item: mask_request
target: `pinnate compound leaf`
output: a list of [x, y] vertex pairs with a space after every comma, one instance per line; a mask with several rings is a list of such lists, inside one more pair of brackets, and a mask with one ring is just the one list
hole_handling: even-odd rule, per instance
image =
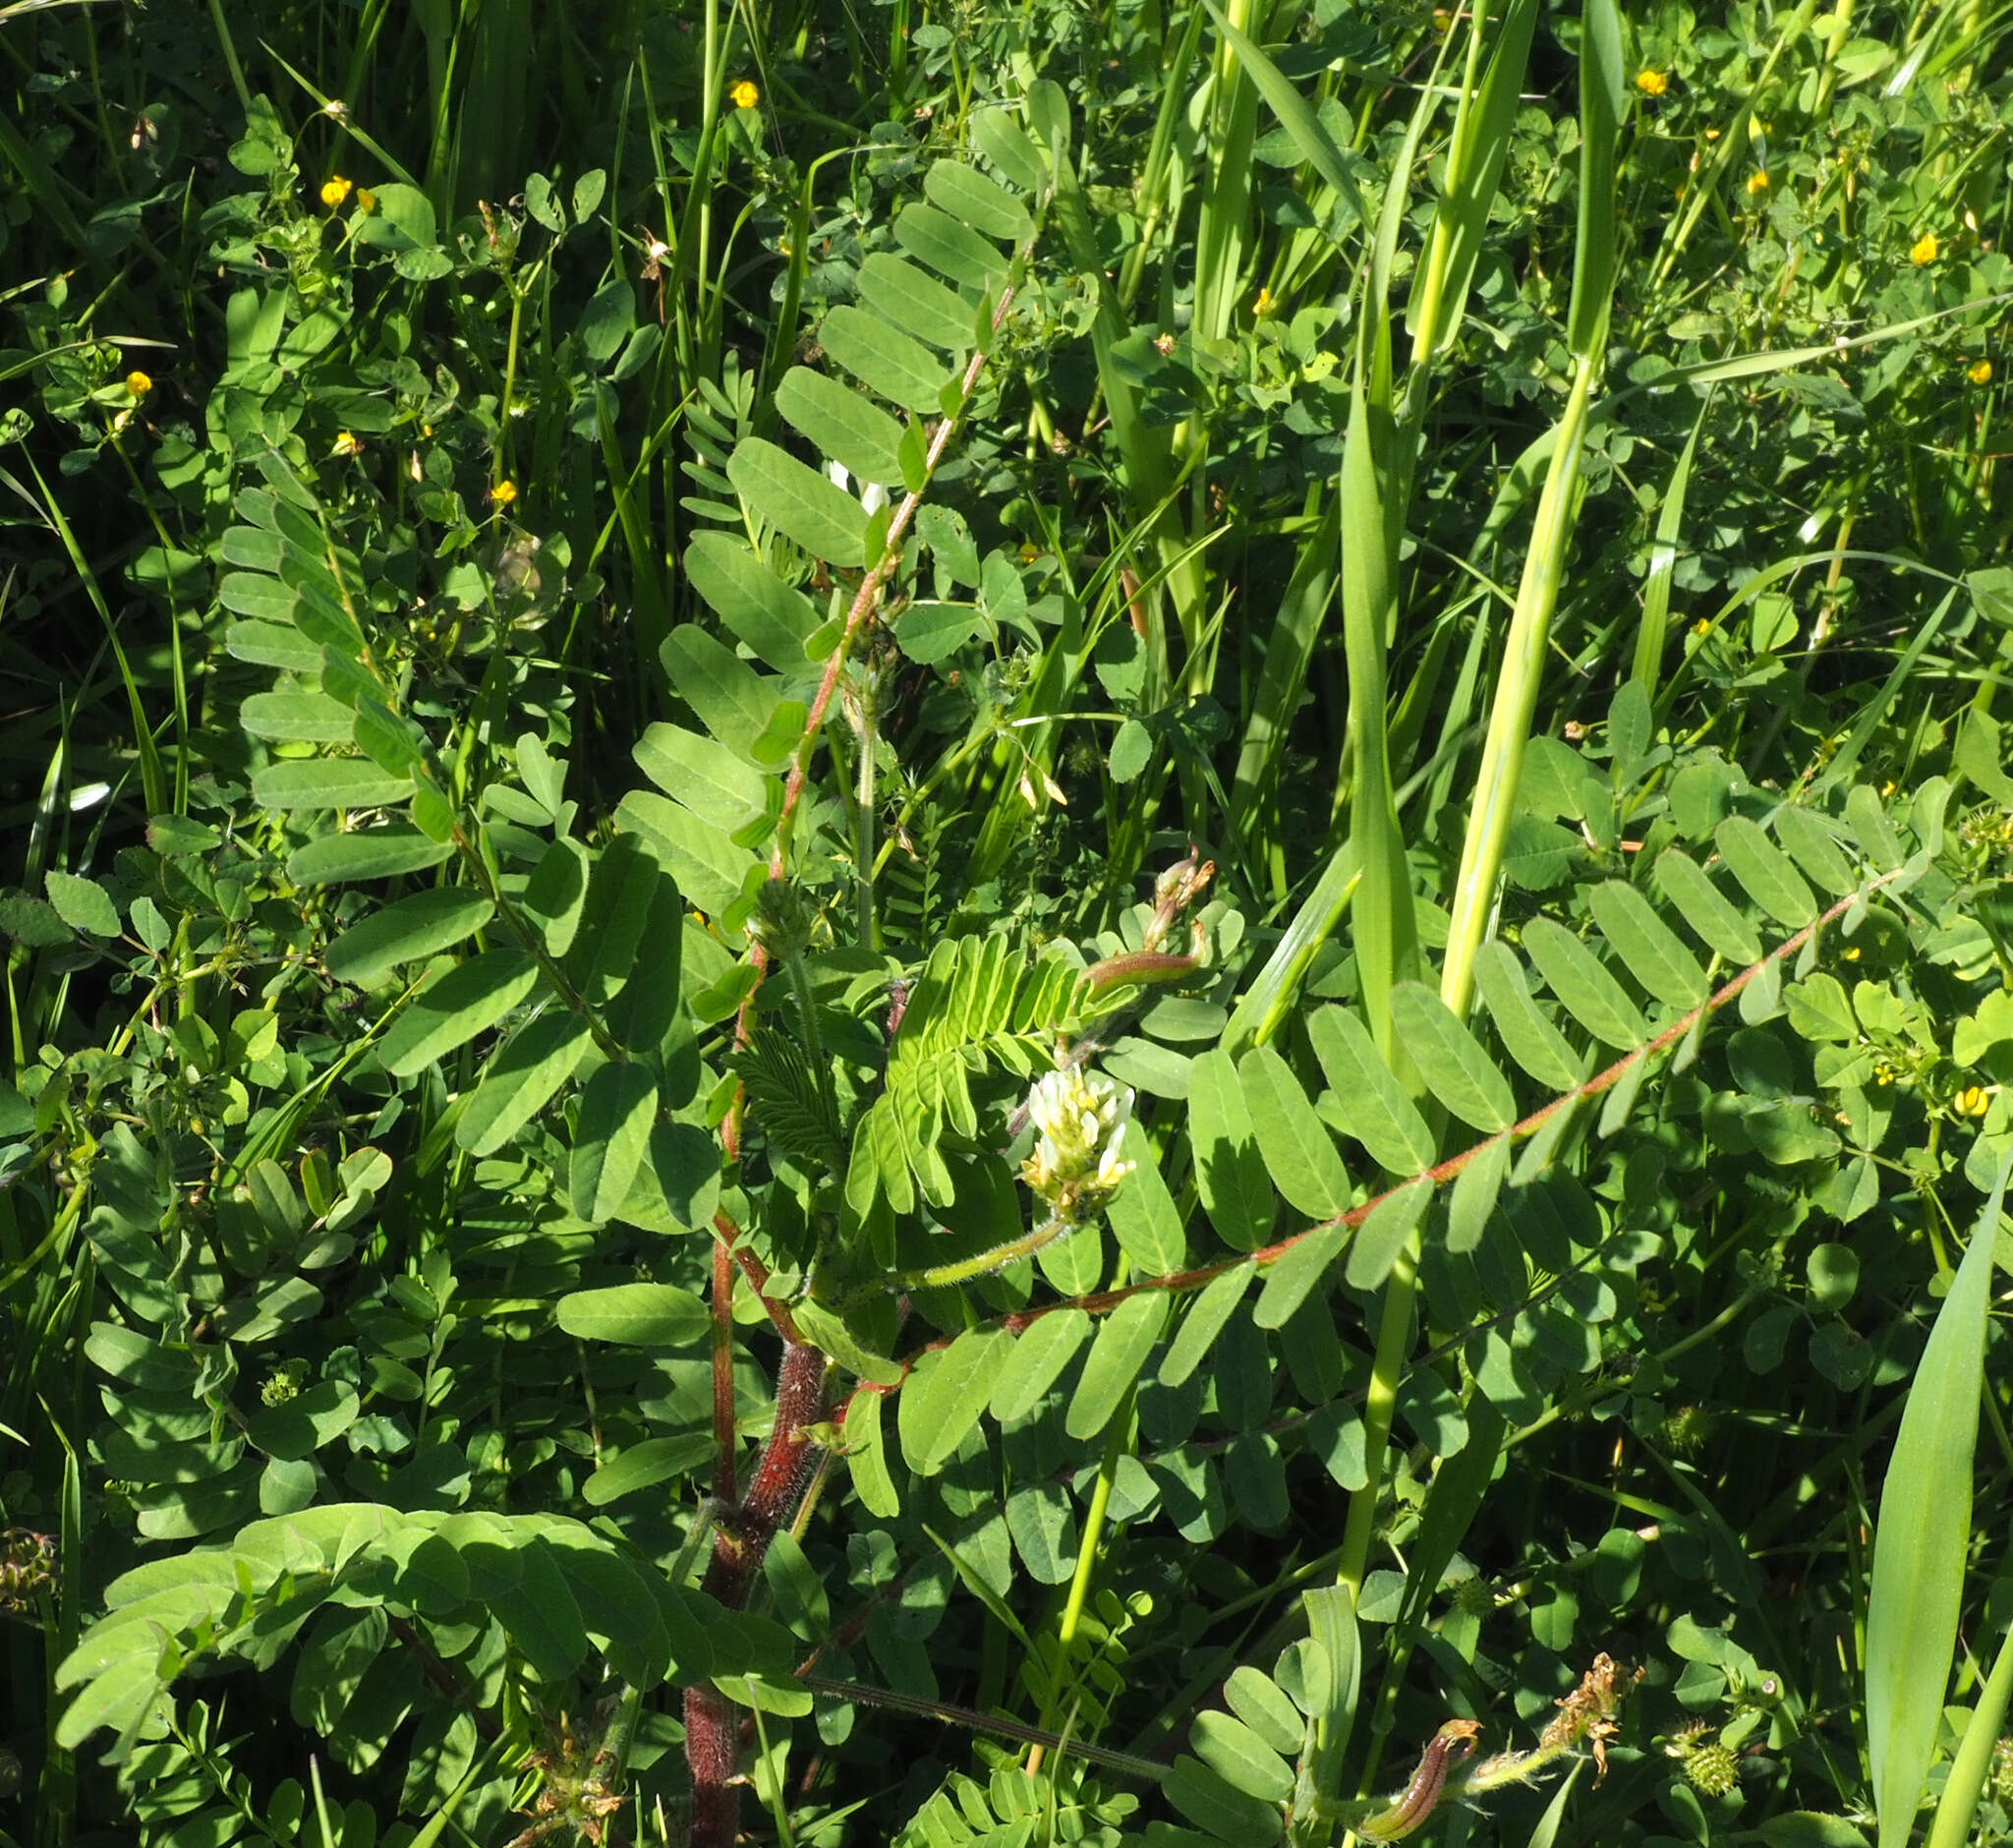
[[1762, 941], [1737, 907], [1722, 893], [1703, 869], [1677, 847], [1670, 847], [1658, 856], [1653, 874], [1664, 895], [1702, 942], [1742, 967], [1759, 960], [1763, 953]]
[[806, 647], [821, 625], [810, 599], [785, 584], [740, 541], [719, 533], [702, 532], [691, 538], [682, 560], [684, 571], [703, 599], [761, 661], [784, 673], [801, 673], [807, 664]]
[[1448, 1200], [1447, 1248], [1454, 1253], [1469, 1252], [1478, 1246], [1511, 1166], [1511, 1142], [1505, 1136], [1485, 1143], [1456, 1178]]
[[577, 1068], [591, 1042], [591, 1030], [586, 1019], [556, 1009], [523, 1025], [491, 1062], [455, 1126], [456, 1141], [476, 1156], [489, 1155], [506, 1144], [548, 1101]]
[[1383, 1169], [1395, 1174], [1412, 1174], [1432, 1165], [1436, 1152], [1433, 1136], [1422, 1116], [1378, 1053], [1368, 1030], [1352, 1011], [1340, 1007], [1324, 1007], [1307, 1019], [1309, 1036], [1349, 1131]]
[[1862, 783], [1851, 788], [1846, 805], [1846, 815], [1860, 848], [1877, 871], [1884, 873], [1900, 869], [1905, 857], [1900, 837], [1887, 816], [1877, 793], [1869, 785]]
[[1490, 1133], [1509, 1127], [1516, 1119], [1515, 1097], [1508, 1080], [1478, 1045], [1466, 1025], [1435, 993], [1415, 981], [1395, 983], [1389, 1002], [1400, 1041], [1422, 1074], [1436, 1101], [1464, 1122]]
[[398, 824], [374, 829], [329, 834], [308, 842], [288, 857], [287, 874], [296, 884], [308, 886], [380, 880], [423, 870], [444, 862], [455, 851], [450, 840], [436, 840], [418, 829]]
[[900, 456], [902, 426], [861, 393], [827, 375], [798, 366], [785, 374], [776, 392], [776, 404], [782, 416], [823, 453], [841, 464], [854, 479], [896, 490], [903, 480]]
[[1016, 1337], [1011, 1355], [1000, 1368], [988, 1403], [992, 1417], [1003, 1426], [1013, 1424], [1036, 1408], [1092, 1332], [1091, 1318], [1081, 1309], [1064, 1308], [1043, 1316]]
[[1586, 896], [1595, 923], [1633, 977], [1652, 996], [1674, 1008], [1687, 1011], [1705, 1000], [1708, 990], [1705, 974], [1678, 935], [1661, 919], [1640, 893], [1623, 881], [1610, 881], [1593, 888]]
[[891, 1520], [899, 1514], [900, 1499], [888, 1467], [882, 1414], [884, 1394], [860, 1391], [849, 1400], [843, 1422], [846, 1464], [854, 1489], [867, 1512], [882, 1520]]
[[1551, 919], [1537, 916], [1524, 925], [1522, 940], [1534, 964], [1563, 1006], [1594, 1038], [1615, 1049], [1633, 1048], [1648, 1035], [1645, 1021], [1617, 981], [1579, 938]]
[[671, 631], [661, 648], [661, 660], [680, 696], [691, 706], [714, 738], [739, 756], [754, 762], [778, 709], [777, 683], [765, 679], [721, 642], [697, 624], [684, 624]]
[[857, 286], [861, 299], [883, 317], [923, 341], [952, 353], [967, 352], [974, 340], [976, 305], [911, 264], [884, 252], [868, 257], [861, 265]]
[[[820, 325], [818, 338], [832, 358], [876, 393], [902, 408], [924, 415], [935, 414], [949, 374], [937, 355], [877, 316], [857, 308], [841, 307], [833, 310]], [[873, 476], [885, 485], [900, 485], [899, 461], [893, 477]]]
[[1809, 809], [1790, 805], [1777, 815], [1775, 825], [1777, 837], [1806, 876], [1831, 896], [1841, 896], [1851, 892], [1858, 883], [1853, 868], [1837, 844], [1831, 826]]
[[1339, 1223], [1308, 1232], [1269, 1270], [1264, 1287], [1253, 1309], [1252, 1321], [1263, 1329], [1279, 1328], [1291, 1318], [1317, 1285], [1350, 1237], [1350, 1229]]
[[246, 1434], [252, 1444], [273, 1458], [303, 1460], [343, 1433], [356, 1418], [361, 1405], [356, 1390], [341, 1380], [322, 1380], [288, 1401], [255, 1413], [247, 1423]]
[[1541, 1083], [1553, 1091], [1569, 1089], [1581, 1082], [1581, 1060], [1533, 1000], [1524, 971], [1513, 953], [1498, 940], [1490, 940], [1477, 954], [1475, 968], [1477, 986], [1504, 1047], [1515, 1061]]
[[1963, 1598], [1966, 1560], [1972, 1537], [1971, 1513], [1984, 1349], [2001, 1211], [2013, 1158], [2007, 1159], [1936, 1317], [1910, 1387], [1881, 1493], [1867, 1612], [1866, 1700], [1871, 1774], [1880, 1848], [1903, 1848], [1912, 1830], [1935, 1748]]
[[1263, 1156], [1258, 1149], [1237, 1072], [1227, 1054], [1214, 1049], [1198, 1057], [1190, 1066], [1189, 1126], [1196, 1163], [1196, 1183], [1206, 1211], [1223, 1241], [1237, 1250], [1252, 1250], [1269, 1241], [1276, 1206]]
[[716, 915], [731, 908], [741, 896], [753, 870], [762, 864], [758, 854], [736, 844], [726, 832], [688, 809], [651, 790], [632, 789], [617, 806], [616, 824], [639, 835], [651, 844], [681, 891], [699, 910]]
[[949, 160], [937, 160], [924, 176], [925, 197], [987, 237], [1017, 245], [1030, 241], [1035, 228], [1025, 208], [1011, 194], [968, 166]]
[[917, 202], [905, 206], [893, 224], [895, 241], [914, 258], [949, 280], [985, 296], [998, 290], [1006, 279], [1009, 263], [996, 247], [952, 217], [931, 205]]
[[323, 693], [293, 690], [251, 695], [242, 702], [239, 713], [240, 725], [250, 736], [276, 741], [344, 742], [352, 739], [355, 715], [349, 707]]
[[148, 1647], [117, 1658], [87, 1683], [68, 1704], [54, 1729], [55, 1744], [70, 1751], [78, 1748], [102, 1728], [127, 1735], [144, 1716], [162, 1687], [155, 1667], [168, 1637], [146, 1626], [135, 1626], [150, 1638]]
[[[801, 1334], [842, 1367], [863, 1381], [884, 1387], [900, 1386], [905, 1375], [904, 1365], [871, 1349], [836, 1311], [808, 1297], [799, 1299], [791, 1310]], [[880, 1395], [866, 1394], [860, 1398], [876, 1398]]]
[[659, 1104], [658, 1082], [646, 1067], [628, 1061], [611, 1061], [595, 1071], [582, 1092], [569, 1165], [569, 1189], [575, 1214], [592, 1223], [602, 1223], [618, 1214], [642, 1164]]
[[986, 1409], [995, 1373], [1013, 1340], [1005, 1329], [996, 1328], [963, 1330], [947, 1350], [925, 1356], [910, 1374], [897, 1403], [897, 1426], [903, 1457], [919, 1474], [932, 1474], [951, 1457]]
[[1380, 1286], [1416, 1227], [1429, 1202], [1433, 1188], [1431, 1182], [1419, 1179], [1386, 1196], [1362, 1223], [1351, 1250], [1346, 1274], [1352, 1288], [1369, 1290]]
[[1040, 193], [1048, 183], [1048, 170], [1039, 147], [1028, 136], [1009, 109], [995, 108], [976, 111], [969, 120], [974, 144], [1013, 184], [1030, 193]]
[[416, 997], [389, 1029], [379, 1047], [380, 1060], [393, 1077], [412, 1077], [499, 1021], [530, 996], [539, 978], [531, 957], [511, 948], [487, 952], [454, 968]]
[[694, 1293], [672, 1285], [636, 1283], [575, 1292], [559, 1299], [555, 1312], [560, 1330], [579, 1338], [642, 1347], [684, 1347], [704, 1338], [711, 1323], [706, 1302]]
[[589, 1645], [581, 1610], [554, 1549], [535, 1535], [518, 1548], [520, 1571], [516, 1583], [487, 1601], [512, 1642], [544, 1681], [559, 1681], [572, 1674], [585, 1658]]
[[1135, 1162], [1134, 1171], [1107, 1207], [1107, 1220], [1138, 1276], [1163, 1276], [1181, 1268], [1186, 1258], [1186, 1241], [1180, 1217], [1150, 1148], [1142, 1140], [1135, 1146], [1132, 1132], [1128, 1131], [1125, 1153]]
[[594, 1472], [582, 1486], [582, 1497], [593, 1507], [606, 1506], [622, 1497], [701, 1468], [713, 1459], [716, 1444], [711, 1431], [699, 1430], [668, 1437], [650, 1438], [634, 1444]]
[[1200, 1761], [1184, 1756], [1178, 1759], [1163, 1787], [1167, 1798], [1182, 1815], [1221, 1841], [1246, 1848], [1263, 1848], [1280, 1839], [1284, 1827], [1279, 1805], [1241, 1791]]
[[384, 978], [399, 963], [425, 959], [453, 947], [486, 924], [493, 913], [493, 902], [478, 893], [448, 888], [436, 888], [413, 894], [364, 918], [329, 945], [325, 965], [334, 978], [368, 988]]
[[1714, 836], [1715, 845], [1740, 884], [1765, 913], [1793, 929], [1812, 923], [1818, 911], [1810, 888], [1786, 853], [1767, 837], [1760, 826], [1745, 816], [1730, 816], [1718, 826]]
[[1122, 1300], [1099, 1329], [1064, 1418], [1067, 1435], [1084, 1443], [1100, 1435], [1136, 1380], [1164, 1327], [1171, 1303], [1161, 1291], [1143, 1291]]
[[845, 568], [863, 568], [869, 561], [866, 555], [868, 516], [859, 502], [824, 476], [765, 439], [750, 436], [739, 441], [726, 468], [733, 486], [761, 518], [817, 557]]
[[408, 798], [414, 789], [410, 777], [391, 775], [364, 758], [316, 758], [281, 761], [256, 774], [252, 783], [254, 800], [271, 809], [304, 811], [390, 806]]
[[1757, 1821], [1754, 1830], [1767, 1848], [1869, 1848], [1865, 1835], [1844, 1817], [1809, 1811], [1792, 1811]]
[[322, 664], [322, 649], [292, 625], [248, 618], [231, 624], [225, 634], [225, 649], [236, 660], [284, 671], [308, 674], [318, 672]]
[[1329, 1134], [1285, 1060], [1268, 1045], [1247, 1052], [1237, 1067], [1260, 1153], [1279, 1192], [1298, 1211], [1316, 1220], [1335, 1218], [1347, 1209], [1351, 1193], [1349, 1176]]
[[1189, 1740], [1199, 1759], [1238, 1791], [1268, 1802], [1283, 1803], [1293, 1790], [1293, 1771], [1285, 1760], [1242, 1721], [1216, 1709], [1205, 1709], [1191, 1723]]
[[1180, 1325], [1162, 1359], [1157, 1376], [1161, 1385], [1176, 1388], [1185, 1382], [1212, 1349], [1219, 1334], [1237, 1308], [1257, 1269], [1254, 1261], [1248, 1259], [1212, 1280], [1189, 1303]]

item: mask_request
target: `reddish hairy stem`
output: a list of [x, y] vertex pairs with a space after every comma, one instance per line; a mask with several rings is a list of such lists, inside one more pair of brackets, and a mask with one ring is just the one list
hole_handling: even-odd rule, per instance
[[732, 1373], [732, 1317], [733, 1266], [728, 1242], [716, 1238], [712, 1297], [713, 1343], [712, 1348], [714, 1418], [717, 1452], [716, 1496], [725, 1506], [738, 1500], [736, 1462], [736, 1412]]
[[732, 1257], [762, 1303], [771, 1321], [786, 1344], [800, 1344], [802, 1339], [787, 1305], [768, 1295], [767, 1286], [770, 1274], [767, 1267], [753, 1250], [739, 1241], [739, 1229], [725, 1211], [718, 1211], [714, 1222], [717, 1240], [731, 1249]]
[[[770, 859], [770, 878], [783, 877], [790, 824], [807, 780], [810, 763], [852, 644], [869, 619], [899, 560], [899, 542], [921, 503], [921, 491], [906, 493], [891, 518], [881, 556], [862, 581], [848, 609], [840, 638], [826, 663], [786, 780]], [[749, 1044], [752, 1010], [771, 958], [760, 943], [751, 946], [749, 959], [757, 978], [736, 1011], [733, 1042], [737, 1049]], [[926, 448], [925, 486], [936, 469], [955, 428], [956, 418], [946, 416], [935, 425]], [[744, 1091], [738, 1085], [720, 1132], [729, 1160], [737, 1154]], [[969, 359], [960, 385], [960, 409], [969, 399], [988, 355], [980, 350]], [[1016, 292], [1010, 285], [1003, 291], [991, 323], [994, 334], [1003, 326]]]
[[[772, 1536], [788, 1517], [811, 1446], [802, 1433], [822, 1408], [825, 1356], [798, 1341], [787, 1309], [763, 1299], [787, 1344], [778, 1377], [775, 1425], [746, 1497], [729, 1521], [717, 1530], [705, 1588], [729, 1609], [741, 1608]], [[693, 1775], [692, 1848], [731, 1848], [738, 1830], [739, 1791], [733, 1782], [740, 1731], [733, 1706], [708, 1683], [686, 1691], [687, 1759]], [[898, 543], [920, 504], [919, 492], [904, 496], [891, 522], [881, 557], [862, 582], [849, 608], [840, 639], [825, 665], [786, 781], [770, 865], [772, 878], [785, 871], [788, 829], [850, 647], [868, 621], [899, 560]], [[731, 1257], [761, 1293], [762, 1267], [753, 1253], [735, 1249], [736, 1230], [722, 1214], [718, 1219], [714, 1284], [716, 1425], [727, 1418], [721, 1449], [721, 1478], [731, 1484]], [[771, 959], [758, 943], [749, 953], [758, 979], [736, 1012], [734, 1046], [747, 1046], [755, 997]], [[738, 1157], [743, 1094], [738, 1088], [721, 1127], [721, 1146], [729, 1162]], [[926, 453], [926, 472], [935, 473], [956, 422], [946, 416], [933, 430]], [[960, 398], [968, 400], [987, 355], [975, 353], [964, 371]], [[995, 331], [1003, 324], [1015, 291], [1004, 290], [993, 319]]]
[[[773, 1536], [790, 1518], [813, 1447], [806, 1431], [823, 1412], [825, 1356], [813, 1347], [794, 1345], [786, 1349], [778, 1373], [774, 1424], [744, 1500], [716, 1527], [704, 1589], [729, 1611], [742, 1609]], [[739, 1787], [734, 1783], [740, 1732], [737, 1709], [708, 1682], [688, 1688], [685, 1699], [686, 1752], [693, 1778], [692, 1848], [731, 1848], [738, 1830]]]

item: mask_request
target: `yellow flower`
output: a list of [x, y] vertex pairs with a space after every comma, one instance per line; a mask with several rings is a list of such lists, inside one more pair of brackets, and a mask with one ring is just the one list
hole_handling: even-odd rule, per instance
[[347, 178], [337, 175], [325, 182], [319, 190], [319, 197], [323, 205], [331, 210], [338, 208], [345, 202], [354, 189], [354, 183]]
[[1954, 1101], [1955, 1108], [1960, 1115], [1975, 1118], [1984, 1116], [1990, 1106], [1990, 1094], [1981, 1086], [1973, 1085], [1959, 1092]]
[[512, 480], [505, 478], [496, 483], [489, 494], [492, 503], [499, 507], [506, 507], [516, 500], [519, 491]]
[[1910, 252], [1911, 261], [1918, 266], [1927, 266], [1936, 261], [1940, 254], [1940, 243], [1933, 232], [1925, 232], [1915, 243]]
[[148, 375], [137, 370], [127, 375], [124, 382], [129, 393], [137, 399], [145, 396], [153, 387], [153, 382]]
[[746, 110], [755, 109], [760, 99], [760, 92], [754, 82], [744, 79], [734, 83], [729, 91], [729, 97], [737, 109]]
[[1768, 191], [1771, 183], [1766, 171], [1758, 170], [1750, 175], [1746, 183], [1746, 190], [1752, 196], [1759, 195]]
[[1983, 386], [1989, 383], [1993, 375], [1992, 363], [1986, 359], [1980, 359], [1967, 368], [1966, 376], [1969, 382], [1976, 386]]
[[1635, 81], [1639, 90], [1647, 97], [1659, 97], [1667, 92], [1668, 81], [1666, 75], [1652, 68], [1644, 68], [1638, 75]]
[[1861, 959], [1862, 952], [1858, 946], [1848, 948], [1842, 952], [1842, 959], [1849, 961], [1856, 961]]
[[342, 431], [337, 433], [331, 453], [338, 457], [360, 455], [364, 449], [364, 444], [353, 434], [347, 431]]
[[1711, 633], [1712, 625], [1709, 619], [1701, 618], [1693, 623], [1692, 632], [1694, 636], [1702, 639]]
[[1030, 543], [1023, 543], [1019, 549], [1018, 554], [1020, 561], [1024, 564], [1030, 564], [1040, 557], [1041, 553], [1036, 546]]
[[1275, 304], [1268, 287], [1261, 286], [1253, 302], [1253, 313], [1256, 318], [1263, 318], [1271, 312]]
[[356, 195], [356, 201], [360, 209], [367, 214], [374, 210], [377, 202], [374, 195], [369, 188], [358, 188]]

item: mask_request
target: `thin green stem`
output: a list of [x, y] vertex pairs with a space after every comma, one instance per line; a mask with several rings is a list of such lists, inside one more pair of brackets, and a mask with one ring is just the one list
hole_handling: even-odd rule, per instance
[[[1058, 1630], [1056, 1658], [1051, 1675], [1051, 1684], [1041, 1722], [1044, 1729], [1053, 1729], [1083, 1611], [1094, 1576], [1117, 1470], [1131, 1442], [1135, 1388], [1128, 1388], [1114, 1415], [1083, 1525], [1076, 1565]], [[1039, 1767], [1043, 1747], [1037, 1743], [1028, 1756], [1027, 1768], [1031, 1773]]]

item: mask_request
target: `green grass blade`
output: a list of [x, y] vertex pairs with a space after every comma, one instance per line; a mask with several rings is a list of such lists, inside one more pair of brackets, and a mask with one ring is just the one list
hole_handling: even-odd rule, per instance
[[1574, 524], [1582, 443], [1594, 364], [1582, 358], [1559, 425], [1500, 670], [1453, 903], [1449, 939], [1443, 962], [1441, 997], [1458, 1016], [1465, 1016], [1472, 994], [1474, 960], [1485, 941], [1546, 658], [1566, 553]]
[[46, 517], [48, 524], [57, 535], [103, 626], [127, 695], [144, 801], [149, 816], [169, 812], [168, 782], [158, 747], [142, 702], [138, 683], [117, 626], [94, 570], [85, 556], [75, 533], [58, 500], [37, 467], [29, 463], [41, 497], [38, 503], [14, 477], [0, 470], [0, 478]]
[[[1536, 0], [1514, 0], [1506, 11], [1486, 72], [1477, 87], [1464, 89], [1448, 153], [1446, 190], [1436, 214], [1422, 282], [1408, 305], [1408, 327], [1413, 336], [1413, 364], [1426, 364], [1451, 347], [1462, 325], [1466, 302], [1510, 144], [1537, 14]], [[1484, 16], [1478, 11], [1470, 16], [1471, 52], [1479, 48]]]
[[1713, 400], [1709, 389], [1672, 475], [1661, 505], [1644, 588], [1642, 615], [1635, 653], [1633, 675], [1653, 698], [1667, 636], [1672, 577], [1697, 447]]
[[1235, 1010], [1219, 1044], [1235, 1058], [1249, 1046], [1267, 1044], [1295, 1002], [1298, 988], [1318, 949], [1334, 935], [1351, 904], [1359, 882], [1358, 862], [1352, 843], [1345, 842], [1336, 852]]
[[2013, 1687], [2013, 1629], [2003, 1639], [1991, 1672], [1969, 1722], [1937, 1806], [1926, 1848], [1962, 1848], [1971, 1838], [1973, 1822], [1995, 1757]]
[[[1341, 515], [1339, 498], [1332, 499], [1314, 531], [1301, 541], [1294, 571], [1282, 598], [1266, 649], [1232, 785], [1231, 798], [1238, 828], [1249, 836], [1255, 831], [1277, 842], [1279, 829], [1260, 825], [1273, 815], [1277, 769], [1291, 722], [1301, 696], [1314, 648], [1331, 607], [1340, 564]], [[1273, 870], [1276, 895], [1280, 893], [1283, 868], [1276, 853]]]
[[1226, 17], [1212, 0], [1206, 0], [1207, 10], [1266, 103], [1270, 106], [1301, 155], [1350, 206], [1359, 220], [1369, 221], [1360, 195], [1345, 163], [1342, 151], [1312, 109], [1269, 57]]
[[1903, 1848], [1911, 1832], [1933, 1754], [1957, 1630], [1971, 1528], [1974, 1463], [1996, 1238], [2012, 1158], [2005, 1162], [1937, 1315], [1908, 1396], [1879, 1503], [1866, 1625], [1866, 1706], [1871, 1782], [1878, 1822], [1878, 1848]]
[[[1254, 243], [1251, 213], [1253, 156], [1259, 93], [1242, 65], [1236, 45], [1226, 36], [1218, 47], [1213, 76], [1212, 116], [1208, 130], [1208, 168], [1196, 234], [1193, 328], [1203, 339], [1220, 340], [1231, 331], [1241, 292], [1240, 281], [1247, 253]], [[1230, 0], [1231, 10], [1242, 24], [1250, 24], [1253, 0]], [[1237, 29], [1228, 16], [1218, 16], [1225, 34]]]
[[1587, 0], [1582, 19], [1581, 90], [1582, 142], [1578, 233], [1573, 292], [1569, 318], [1569, 344], [1577, 359], [1597, 359], [1604, 344], [1617, 260], [1615, 189], [1619, 130], [1626, 97], [1620, 17], [1614, 0]]

